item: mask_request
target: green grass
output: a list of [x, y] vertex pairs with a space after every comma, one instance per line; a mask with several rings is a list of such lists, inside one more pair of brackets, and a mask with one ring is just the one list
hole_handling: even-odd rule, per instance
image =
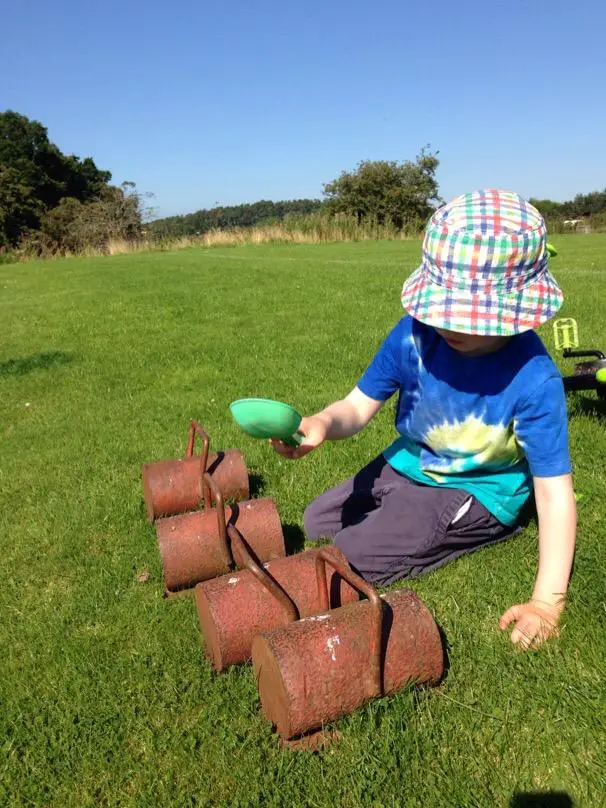
[[[503, 609], [530, 594], [536, 569], [536, 529], [531, 525], [521, 537], [465, 558], [411, 584], [435, 614], [448, 639], [450, 668], [440, 688], [377, 700], [337, 723], [342, 740], [320, 755], [286, 752], [260, 715], [253, 675], [247, 665], [215, 677], [203, 657], [193, 601], [187, 598], [164, 601], [153, 528], [145, 522], [140, 481], [140, 464], [182, 454], [189, 418], [196, 417], [207, 427], [217, 447], [240, 446], [263, 492], [276, 498], [284, 523], [301, 527], [304, 506], [315, 496], [352, 473], [392, 440], [390, 407], [356, 438], [328, 446], [300, 463], [289, 463], [237, 431], [226, 409], [230, 400], [250, 394], [282, 398], [308, 413], [347, 393], [400, 313], [398, 290], [419, 259], [419, 241], [312, 246], [212, 249], [0, 266], [0, 615], [0, 806], [424, 806], [521, 806], [535, 804], [515, 794], [562, 792], [578, 807], [606, 805], [606, 703], [603, 677], [606, 647], [604, 486], [605, 411], [590, 394], [570, 399], [570, 428], [577, 489], [583, 493], [576, 564], [561, 638], [534, 653], [517, 653], [496, 624]], [[563, 314], [578, 319], [583, 343], [606, 350], [603, 293], [606, 298], [606, 236], [560, 237], [553, 267], [568, 297]], [[135, 576], [146, 568], [153, 580], [141, 585]], [[541, 334], [552, 349], [551, 327]]]

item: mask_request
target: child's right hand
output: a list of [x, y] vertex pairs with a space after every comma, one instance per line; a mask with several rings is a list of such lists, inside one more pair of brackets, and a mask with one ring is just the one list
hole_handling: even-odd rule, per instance
[[328, 430], [328, 424], [324, 418], [317, 416], [311, 416], [307, 417], [303, 417], [297, 431], [305, 437], [298, 447], [293, 447], [286, 445], [282, 440], [270, 439], [270, 443], [276, 451], [282, 456], [288, 459], [299, 459], [312, 451], [323, 443], [326, 438]]

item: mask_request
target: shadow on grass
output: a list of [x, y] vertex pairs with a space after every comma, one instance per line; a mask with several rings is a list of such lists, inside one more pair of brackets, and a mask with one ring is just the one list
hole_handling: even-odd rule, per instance
[[258, 474], [254, 473], [249, 473], [249, 492], [251, 498], [257, 497], [263, 493], [264, 487], [264, 480], [262, 476]]
[[542, 793], [518, 793], [513, 795], [510, 804], [510, 808], [574, 808], [574, 804], [570, 796], [565, 792], [544, 792]]
[[447, 678], [450, 666], [450, 661], [449, 654], [450, 644], [446, 635], [441, 625], [437, 624], [437, 626], [442, 646], [443, 662], [443, 673], [440, 682]]
[[64, 365], [72, 362], [72, 355], [61, 351], [49, 351], [26, 357], [0, 362], [0, 377], [7, 376], [22, 376], [38, 370], [46, 370], [58, 365]]
[[299, 525], [291, 524], [283, 524], [282, 527], [285, 541], [286, 553], [288, 555], [296, 554], [304, 549], [305, 535]]
[[518, 532], [527, 528], [532, 524], [538, 524], [538, 518], [535, 499], [534, 495], [534, 491], [532, 491], [528, 499], [522, 508], [518, 518], [517, 525], [518, 529], [514, 535]]
[[574, 409], [571, 413], [572, 418], [578, 414], [588, 415], [593, 417], [602, 418], [606, 416], [606, 399], [600, 398], [594, 398], [587, 396], [582, 396], [576, 395], [574, 402]]

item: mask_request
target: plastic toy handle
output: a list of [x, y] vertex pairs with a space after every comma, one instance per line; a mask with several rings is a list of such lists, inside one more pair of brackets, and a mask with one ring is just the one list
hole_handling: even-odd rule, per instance
[[567, 348], [564, 348], [562, 354], [564, 358], [579, 358], [594, 357], [595, 359], [602, 360], [606, 359], [606, 357], [602, 351], [598, 350], [591, 349], [587, 350], [583, 349], [579, 350], [575, 350]]
[[558, 318], [553, 324], [554, 341], [556, 350], [570, 351], [577, 348], [579, 344], [578, 331], [578, 327], [575, 318]]
[[298, 433], [293, 434], [295, 435], [283, 438], [277, 438], [280, 440], [286, 445], [291, 447], [296, 448], [300, 445], [304, 437]]
[[383, 695], [382, 666], [383, 602], [374, 587], [350, 569], [337, 560], [325, 549], [320, 549], [316, 558], [316, 576], [321, 609], [326, 611], [330, 608], [326, 575], [326, 564], [331, 567], [352, 587], [367, 597], [375, 613], [375, 631], [376, 653], [372, 661], [372, 666], [369, 671], [376, 695]]

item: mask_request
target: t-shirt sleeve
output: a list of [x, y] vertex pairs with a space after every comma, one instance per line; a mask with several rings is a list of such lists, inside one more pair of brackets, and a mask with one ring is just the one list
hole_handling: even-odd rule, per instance
[[358, 382], [357, 387], [366, 395], [374, 400], [385, 401], [395, 392], [400, 389], [403, 381], [403, 345], [406, 339], [406, 320], [401, 320], [391, 331], [377, 352], [372, 361]]
[[517, 411], [514, 426], [516, 438], [524, 452], [532, 475], [536, 477], [552, 477], [571, 473], [571, 464], [568, 443], [568, 428], [565, 392], [562, 380], [552, 376], [545, 380], [522, 404]]

